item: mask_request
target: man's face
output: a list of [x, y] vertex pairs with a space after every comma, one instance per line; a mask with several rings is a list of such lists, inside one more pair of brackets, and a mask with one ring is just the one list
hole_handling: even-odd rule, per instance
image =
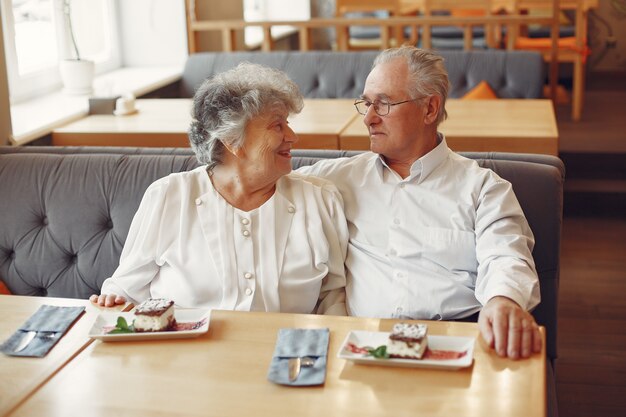
[[[392, 159], [406, 159], [417, 156], [418, 142], [423, 135], [424, 129], [424, 112], [422, 100], [417, 100], [390, 107], [389, 113], [383, 117], [376, 113], [372, 104], [364, 117], [364, 122], [369, 131], [370, 139], [370, 150]], [[393, 103], [418, 98], [410, 96], [408, 91], [409, 79], [408, 66], [404, 58], [398, 58], [389, 62], [377, 65], [367, 77], [362, 98], [372, 103], [376, 101]]]

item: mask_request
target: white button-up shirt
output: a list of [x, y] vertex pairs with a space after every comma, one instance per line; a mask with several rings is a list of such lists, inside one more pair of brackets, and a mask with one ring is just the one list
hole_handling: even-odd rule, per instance
[[413, 164], [408, 177], [404, 179], [388, 167], [379, 155], [369, 152], [354, 157], [320, 161], [311, 167], [300, 168], [298, 172], [320, 176], [334, 182], [343, 196], [350, 237], [347, 260], [347, 307], [349, 313], [355, 316], [436, 319], [455, 319], [468, 316], [478, 311], [491, 298], [499, 295], [509, 297], [526, 309], [531, 309], [540, 302], [539, 284], [531, 252], [534, 245], [534, 238], [510, 184], [488, 169], [480, 168], [476, 162], [451, 152], [442, 136], [439, 146]]
[[149, 298], [165, 297], [174, 300], [177, 306], [281, 312], [345, 314], [345, 281], [344, 265], [347, 248], [348, 233], [340, 195], [335, 186], [327, 181], [311, 177], [304, 178], [295, 173], [281, 178], [277, 183], [274, 195], [260, 207], [249, 212], [241, 211], [229, 205], [213, 187], [204, 166], [192, 171], [172, 174], [153, 183], [147, 190], [131, 225], [118, 267], [113, 276], [105, 281], [100, 292], [104, 294], [119, 294], [136, 303]]

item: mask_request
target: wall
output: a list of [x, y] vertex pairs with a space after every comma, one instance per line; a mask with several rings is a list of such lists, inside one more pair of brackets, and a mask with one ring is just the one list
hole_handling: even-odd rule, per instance
[[[589, 15], [589, 40], [592, 52], [588, 62], [588, 67], [590, 72], [626, 72], [626, 0], [599, 0], [599, 7]], [[612, 31], [613, 37], [609, 37]]]
[[[196, 16], [198, 21], [207, 20], [215, 20], [226, 19], [243, 20], [243, 0], [196, 0]], [[221, 33], [214, 31], [198, 32], [196, 39], [197, 51], [222, 51], [222, 44]], [[240, 31], [237, 35], [235, 50], [244, 50], [243, 31]]]
[[9, 145], [9, 137], [12, 133], [9, 96], [8, 81], [5, 58], [2, 24], [2, 20], [0, 17], [0, 145]]

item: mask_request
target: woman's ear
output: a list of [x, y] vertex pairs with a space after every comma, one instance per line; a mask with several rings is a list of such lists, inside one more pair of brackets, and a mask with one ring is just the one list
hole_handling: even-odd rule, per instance
[[242, 155], [243, 151], [244, 150], [240, 147], [241, 148], [236, 148], [230, 144], [223, 142], [222, 143], [222, 144], [227, 151], [231, 154], [236, 157], [240, 157]]
[[441, 110], [441, 106], [442, 100], [440, 96], [436, 95], [431, 95], [433, 96], [428, 97], [425, 107], [424, 122], [427, 124], [431, 124], [436, 123], [439, 113]]

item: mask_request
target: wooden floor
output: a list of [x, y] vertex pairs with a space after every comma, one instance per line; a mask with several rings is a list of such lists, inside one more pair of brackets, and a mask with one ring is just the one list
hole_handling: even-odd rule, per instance
[[566, 216], [563, 223], [559, 312], [559, 357], [556, 370], [560, 417], [610, 417], [626, 415], [626, 213], [621, 218], [601, 216], [589, 217]]

